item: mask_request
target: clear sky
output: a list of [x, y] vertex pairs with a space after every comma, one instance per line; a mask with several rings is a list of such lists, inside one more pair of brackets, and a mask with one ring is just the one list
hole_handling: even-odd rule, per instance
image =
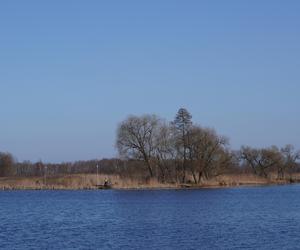
[[232, 148], [237, 149], [242, 145], [261, 146], [293, 144], [300, 149], [300, 1], [253, 0], [245, 1], [211, 1], [178, 1], [174, 0], [128, 1], [77, 1], [57, 0], [45, 1], [1, 0], [0, 5], [0, 151], [9, 151], [20, 161], [24, 160], [53, 162], [82, 160], [115, 156], [117, 152], [114, 147], [117, 124], [129, 114], [155, 113], [171, 121], [180, 107], [185, 107], [192, 113], [194, 122], [206, 126], [214, 127], [219, 133], [229, 137]]

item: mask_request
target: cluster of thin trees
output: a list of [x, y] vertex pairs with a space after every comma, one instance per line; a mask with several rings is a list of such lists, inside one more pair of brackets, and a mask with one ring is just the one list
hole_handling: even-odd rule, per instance
[[219, 135], [212, 128], [205, 128], [193, 123], [191, 114], [185, 109], [181, 107], [172, 122], [168, 122], [154, 115], [130, 116], [118, 125], [116, 144], [120, 158], [112, 159], [95, 160], [56, 164], [48, 164], [41, 162], [33, 163], [26, 161], [19, 164], [10, 153], [0, 153], [0, 177], [7, 176], [54, 176], [70, 174], [86, 174], [93, 173], [114, 174], [124, 177], [144, 179], [155, 178], [162, 182], [193, 183], [198, 184], [205, 180], [224, 174], [232, 174], [249, 173], [268, 178], [271, 174], [276, 175], [278, 179], [284, 179], [296, 172], [300, 172], [300, 152], [295, 150], [293, 146], [288, 145], [280, 149], [275, 146], [260, 149], [242, 146], [240, 150], [236, 151], [231, 150], [227, 138]]
[[280, 149], [276, 146], [272, 146], [268, 148], [257, 149], [243, 146], [239, 152], [239, 157], [243, 165], [251, 169], [254, 174], [267, 178], [270, 173], [276, 173], [278, 179], [284, 179], [286, 174], [291, 174], [299, 171], [299, 165], [298, 161], [300, 158], [300, 152], [295, 150], [292, 145], [287, 145]]
[[47, 163], [40, 161], [34, 163], [29, 161], [19, 162], [9, 153], [0, 153], [0, 177], [42, 177], [46, 176], [50, 177], [54, 177], [77, 174], [94, 174], [98, 173], [108, 175], [117, 175], [121, 177], [128, 178], [137, 178], [143, 180], [147, 174], [144, 168], [144, 163], [140, 161], [132, 160], [122, 160], [117, 158], [107, 159], [70, 162], [65, 162], [57, 164], [51, 163]]
[[72, 174], [94, 174], [97, 172], [97, 168], [100, 173], [109, 174], [117, 174], [119, 175], [126, 171], [124, 169], [124, 165], [129, 171], [129, 167], [133, 164], [124, 164], [118, 159], [112, 159], [92, 160], [86, 161], [66, 162], [57, 164], [49, 163], [45, 163], [41, 161], [34, 163], [27, 161], [21, 162], [17, 162], [10, 153], [0, 153], [0, 177], [13, 176], [19, 177], [23, 177], [44, 176], [44, 175], [51, 176], [58, 176]]
[[143, 161], [148, 170], [149, 176], [159, 178], [161, 182], [170, 181], [174, 181], [183, 183], [192, 181], [197, 184], [203, 180], [227, 173], [235, 173], [251, 169], [254, 174], [267, 178], [270, 173], [277, 172], [277, 179], [284, 179], [286, 173], [298, 171], [297, 162], [300, 158], [300, 153], [295, 151], [292, 145], [288, 145], [280, 150], [274, 146], [269, 148], [257, 149], [247, 147], [243, 147], [238, 151], [232, 151], [229, 147], [227, 138], [219, 135], [212, 128], [205, 128], [193, 123], [191, 114], [185, 109], [180, 108], [173, 122], [167, 122], [155, 115], [130, 116], [119, 125], [117, 135], [117, 146], [119, 153], [123, 158]]

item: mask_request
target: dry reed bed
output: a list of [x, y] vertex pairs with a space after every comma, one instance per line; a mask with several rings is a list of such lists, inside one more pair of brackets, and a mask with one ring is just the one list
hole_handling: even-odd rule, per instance
[[171, 189], [186, 187], [193, 188], [200, 188], [204, 187], [208, 188], [219, 187], [228, 187], [246, 185], [258, 185], [281, 184], [290, 183], [292, 179], [294, 182], [300, 182], [300, 174], [294, 174], [293, 176], [289, 176], [286, 180], [279, 181], [273, 175], [268, 179], [249, 174], [233, 175], [224, 175], [207, 181], [203, 181], [200, 185], [196, 185], [192, 184], [183, 186], [175, 183], [161, 183], [155, 179], [151, 179], [146, 182], [135, 178], [122, 178], [117, 175], [98, 175], [98, 181], [96, 174], [78, 174], [74, 175], [69, 175], [53, 177], [5, 177], [0, 178], [0, 190], [31, 190], [54, 189], [70, 190], [93, 189], [97, 189], [97, 185], [102, 185], [107, 177], [113, 188], [120, 189], [162, 189], [166, 188]]

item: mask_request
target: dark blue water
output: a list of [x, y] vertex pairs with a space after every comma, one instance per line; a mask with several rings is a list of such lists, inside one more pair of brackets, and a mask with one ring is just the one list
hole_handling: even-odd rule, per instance
[[290, 186], [258, 187], [246, 188], [193, 190], [181, 191], [62, 191], [0, 191], [0, 249], [150, 249], [300, 249], [300, 185]]

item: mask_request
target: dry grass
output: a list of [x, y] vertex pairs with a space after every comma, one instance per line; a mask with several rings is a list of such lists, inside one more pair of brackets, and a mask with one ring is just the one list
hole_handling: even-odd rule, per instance
[[269, 182], [269, 180], [265, 178], [260, 177], [255, 175], [249, 174], [241, 174], [239, 175], [226, 175], [216, 178], [219, 184], [220, 185], [229, 186], [248, 185], [259, 185], [268, 184]]
[[[42, 177], [10, 177], [0, 178], [0, 189], [6, 189], [10, 190], [17, 189], [33, 189], [37, 190], [44, 189], [69, 189], [73, 190], [86, 189], [97, 189], [96, 184], [100, 185], [104, 184], [104, 180], [107, 178], [114, 188], [119, 189], [151, 189], [158, 188], [156, 189], [171, 188], [180, 188], [181, 185], [174, 183], [162, 183], [154, 179], [145, 180], [136, 178], [122, 178], [117, 175], [98, 175], [98, 182], [96, 174], [78, 174], [74, 175], [69, 175], [53, 177], [47, 177], [46, 180]], [[200, 185], [195, 185], [191, 184], [184, 187], [192, 187], [196, 188], [203, 187], [216, 187], [250, 185], [284, 184], [289, 183], [291, 178], [296, 182], [300, 182], [300, 174], [293, 174], [292, 176], [288, 176], [286, 180], [280, 181], [276, 179], [276, 175], [272, 175], [267, 179], [249, 174], [242, 174], [238, 175], [223, 175], [207, 181], [203, 181]]]
[[53, 177], [47, 177], [46, 179], [43, 177], [14, 177], [0, 178], [0, 189], [91, 189], [96, 188], [96, 185], [99, 184], [103, 184], [106, 177], [114, 181], [116, 177], [112, 176], [106, 176], [98, 175], [98, 183], [97, 182], [97, 176], [92, 174], [88, 175], [68, 175]]
[[177, 186], [173, 184], [165, 184], [161, 183], [156, 180], [152, 179], [146, 182], [142, 180], [131, 178], [122, 178], [117, 175], [98, 175], [98, 181], [96, 174], [75, 174], [73, 175], [69, 175], [53, 177], [47, 177], [45, 180], [44, 177], [10, 177], [0, 178], [0, 189], [8, 190], [12, 190], [16, 189], [20, 190], [25, 189], [32, 189], [36, 190], [45, 189], [77, 189], [97, 189], [97, 185], [103, 185], [106, 178], [112, 184], [113, 188], [122, 189], [149, 188], [174, 188]]

